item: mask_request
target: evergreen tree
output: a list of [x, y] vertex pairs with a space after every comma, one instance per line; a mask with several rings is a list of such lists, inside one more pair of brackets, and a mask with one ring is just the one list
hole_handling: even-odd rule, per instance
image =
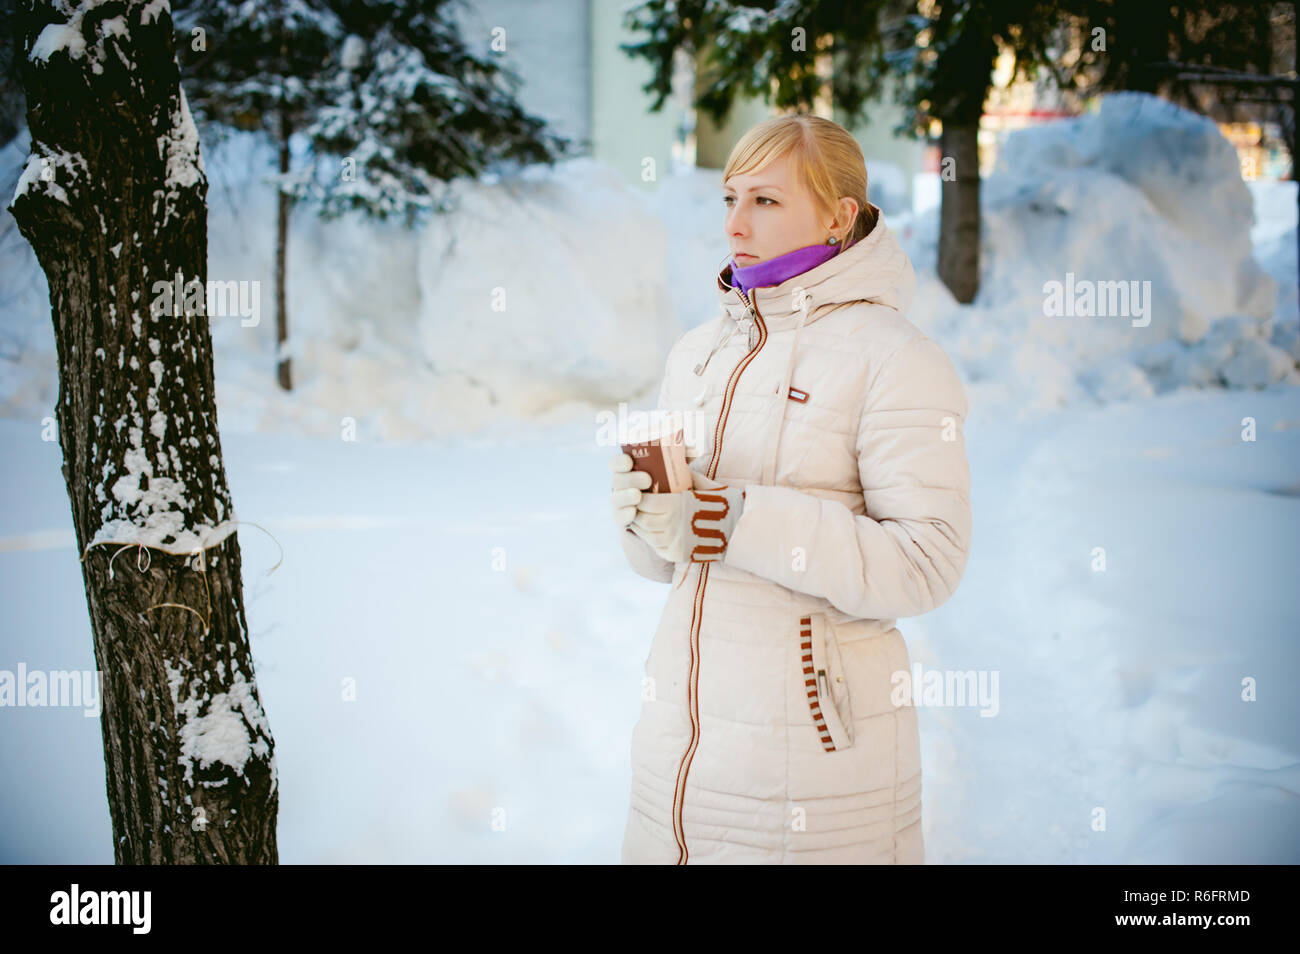
[[295, 194], [316, 199], [328, 218], [351, 208], [380, 219], [399, 216], [412, 225], [427, 211], [444, 211], [444, 184], [459, 176], [473, 177], [534, 162], [549, 162], [570, 150], [567, 141], [545, 133], [543, 121], [524, 112], [516, 98], [518, 80], [492, 59], [477, 58], [469, 51], [444, 13], [446, 2], [352, 0], [337, 7], [347, 34], [341, 49], [339, 70], [331, 77], [332, 102], [317, 112], [314, 122], [305, 130], [320, 161], [314, 166], [315, 175], [302, 181]]
[[[627, 11], [626, 24], [645, 37], [622, 48], [651, 62], [656, 72], [645, 90], [659, 95], [652, 109], [660, 108], [670, 89], [673, 54], [680, 47], [695, 56], [702, 80], [696, 105], [721, 122], [737, 92], [764, 97], [781, 109], [810, 110], [814, 100], [827, 86], [847, 125], [866, 120], [866, 102], [879, 96], [889, 80], [909, 113], [899, 132], [923, 136], [932, 118], [942, 121], [941, 149], [949, 161], [942, 185], [938, 274], [960, 302], [972, 301], [978, 289], [980, 228], [977, 132], [999, 44], [1017, 52], [1017, 72], [1029, 72], [1049, 58], [1044, 40], [1054, 29], [1054, 3], [1037, 0], [932, 0], [921, 13], [918, 4], [887, 0], [754, 0], [743, 4], [722, 0], [646, 0]], [[829, 80], [815, 72], [813, 56], [830, 51], [833, 65]]]
[[292, 388], [290, 357], [286, 350], [288, 327], [286, 276], [288, 223], [292, 194], [286, 187], [291, 170], [290, 137], [330, 103], [332, 78], [344, 32], [336, 14], [324, 0], [183, 0], [174, 4], [182, 73], [195, 115], [207, 139], [221, 126], [264, 133], [277, 145], [278, 157], [275, 282], [278, 382], [285, 391]]
[[[568, 142], [545, 132], [543, 120], [526, 114], [516, 100], [517, 80], [496, 61], [497, 52], [483, 59], [470, 51], [447, 16], [450, 0], [267, 0], [261, 5], [231, 0], [179, 0], [178, 23], [189, 51], [181, 63], [196, 114], [205, 123], [264, 132], [278, 144], [279, 158], [276, 258], [276, 303], [280, 385], [291, 387], [286, 342], [285, 265], [289, 209], [294, 200], [310, 200], [327, 219], [351, 210], [380, 219], [399, 217], [409, 225], [446, 208], [446, 183], [459, 176], [478, 177], [486, 171], [509, 171], [513, 165], [552, 160], [570, 151]], [[303, 168], [291, 169], [290, 136], [301, 132], [310, 148]]]

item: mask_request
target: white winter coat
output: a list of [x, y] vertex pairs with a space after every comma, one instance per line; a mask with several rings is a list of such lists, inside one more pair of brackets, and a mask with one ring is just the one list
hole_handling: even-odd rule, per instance
[[[753, 290], [753, 310], [731, 285], [729, 265], [717, 276], [722, 315], [686, 333], [669, 352], [658, 408], [705, 415], [707, 439], [692, 468], [726, 484], [746, 486], [746, 502], [722, 561], [669, 564], [629, 530], [619, 532], [630, 563], [644, 577], [672, 583], [645, 664], [644, 702], [632, 738], [630, 807], [622, 848], [623, 863], [922, 863], [921, 765], [915, 708], [892, 701], [893, 673], [910, 673], [909, 655], [895, 619], [927, 613], [950, 598], [963, 574], [971, 537], [968, 466], [962, 432], [968, 403], [956, 370], [942, 349], [904, 317], [916, 287], [913, 266], [882, 220], [870, 234], [825, 263], [777, 286]], [[801, 287], [808, 294], [806, 310], [795, 296]]]

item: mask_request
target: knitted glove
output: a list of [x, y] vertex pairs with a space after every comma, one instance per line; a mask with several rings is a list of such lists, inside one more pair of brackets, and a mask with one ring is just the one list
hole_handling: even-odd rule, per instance
[[692, 470], [695, 489], [678, 493], [642, 494], [631, 524], [631, 529], [649, 543], [660, 557], [671, 562], [710, 562], [722, 559], [729, 539], [743, 511], [744, 488], [718, 483]]
[[621, 452], [611, 457], [609, 462], [612, 473], [611, 494], [611, 504], [614, 521], [620, 528], [626, 528], [631, 524], [642, 496], [642, 491], [650, 487], [652, 479], [649, 473], [633, 470], [633, 460], [630, 455]]

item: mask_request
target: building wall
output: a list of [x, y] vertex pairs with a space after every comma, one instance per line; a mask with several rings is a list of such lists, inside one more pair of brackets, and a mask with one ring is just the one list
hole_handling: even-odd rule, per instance
[[[864, 110], [868, 121], [850, 126], [837, 109], [834, 119], [846, 127], [858, 143], [868, 164], [887, 161], [902, 169], [908, 204], [913, 200], [913, 180], [922, 170], [924, 146], [920, 140], [895, 135], [892, 130], [902, 121], [903, 111], [887, 90], [880, 101], [867, 103]], [[868, 174], [868, 198], [873, 200], [871, 178]]]
[[609, 0], [593, 0], [590, 5], [590, 124], [593, 157], [611, 164], [628, 183], [653, 188], [655, 181], [671, 173], [673, 145], [680, 135], [685, 116], [684, 107], [669, 97], [659, 112], [650, 112], [654, 97], [640, 89], [651, 80], [652, 70], [647, 60], [629, 57], [617, 44], [633, 41], [635, 35], [624, 29], [622, 23], [622, 3]]
[[[584, 0], [471, 0], [448, 7], [450, 20], [457, 23], [465, 42], [479, 54], [495, 56], [522, 80], [516, 95], [526, 111], [549, 121], [552, 132], [589, 145], [592, 131], [591, 7], [608, 6], [607, 2]], [[490, 51], [494, 29], [504, 28], [506, 49], [504, 53]]]
[[[468, 45], [487, 55], [495, 27], [504, 29], [507, 52], [495, 55], [522, 80], [517, 94], [525, 110], [546, 119], [555, 133], [578, 141], [579, 150], [610, 164], [627, 183], [652, 188], [657, 180], [671, 173], [675, 160], [693, 159], [696, 167], [722, 169], [733, 145], [748, 128], [778, 112], [760, 98], [738, 97], [721, 125], [694, 111], [688, 101], [693, 80], [688, 70], [677, 78], [675, 92], [657, 113], [649, 110], [654, 97], [641, 89], [651, 78], [650, 63], [628, 56], [618, 45], [636, 38], [623, 27], [623, 3], [610, 0], [469, 0], [448, 8]], [[908, 186], [921, 170], [923, 147], [919, 142], [894, 135], [891, 130], [901, 118], [901, 109], [889, 99], [867, 106], [871, 122], [851, 129], [869, 161], [886, 161], [901, 167]]]

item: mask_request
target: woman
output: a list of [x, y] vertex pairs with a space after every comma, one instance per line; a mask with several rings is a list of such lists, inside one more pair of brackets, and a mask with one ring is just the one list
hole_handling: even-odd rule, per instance
[[733, 255], [716, 280], [723, 316], [687, 332], [669, 351], [658, 410], [706, 415], [708, 442], [691, 462], [694, 491], [647, 494], [649, 476], [632, 471], [628, 455], [615, 455], [612, 505], [628, 561], [644, 577], [673, 583], [646, 661], [644, 703], [631, 743], [632, 788], [621, 859], [626, 863], [922, 863], [921, 768], [916, 714], [901, 676], [910, 674], [909, 655], [895, 620], [928, 612], [950, 598], [964, 571], [972, 531], [963, 429], [968, 404], [955, 368], [942, 349], [904, 317], [916, 287], [912, 265], [868, 198], [863, 153], [843, 127], [816, 116], [772, 118], [749, 131], [734, 149], [723, 172], [726, 233]]

